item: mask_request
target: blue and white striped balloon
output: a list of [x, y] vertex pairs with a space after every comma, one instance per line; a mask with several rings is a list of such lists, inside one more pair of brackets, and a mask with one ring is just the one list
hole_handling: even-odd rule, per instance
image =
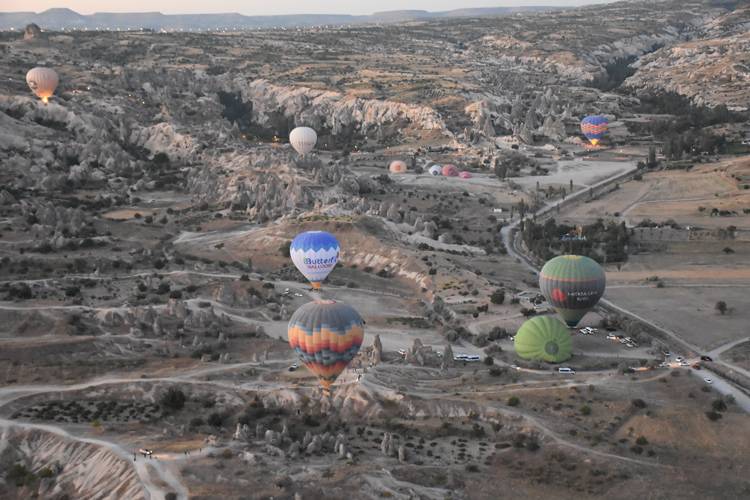
[[323, 231], [309, 231], [297, 235], [292, 242], [290, 248], [290, 256], [297, 269], [309, 280], [315, 289], [319, 289], [321, 283], [334, 268], [338, 260], [340, 249], [337, 239], [330, 233]]

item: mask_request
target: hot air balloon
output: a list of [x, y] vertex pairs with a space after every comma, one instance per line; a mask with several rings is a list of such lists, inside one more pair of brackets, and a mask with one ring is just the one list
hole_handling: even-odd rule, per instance
[[306, 127], [297, 127], [291, 131], [290, 136], [289, 134], [290, 143], [295, 150], [301, 155], [305, 155], [313, 149], [317, 141], [317, 133], [312, 128]]
[[59, 81], [58, 75], [53, 69], [42, 67], [35, 67], [27, 72], [26, 77], [27, 84], [34, 93], [36, 95], [46, 104], [48, 100], [54, 93]]
[[395, 174], [405, 173], [407, 170], [407, 166], [405, 162], [400, 160], [396, 160], [392, 162], [391, 162], [389, 166], [389, 169], [391, 173], [397, 173]]
[[438, 176], [442, 175], [442, 168], [438, 165], [434, 165], [430, 167], [429, 172], [430, 174], [434, 176]]
[[608, 129], [608, 120], [606, 117], [599, 115], [589, 115], [584, 118], [581, 123], [581, 130], [585, 137], [590, 141], [592, 145], [596, 146], [604, 136]]
[[455, 177], [459, 175], [458, 169], [457, 169], [455, 165], [449, 164], [447, 164], [442, 167], [442, 175], [448, 177]]
[[309, 231], [301, 233], [295, 237], [290, 246], [290, 256], [296, 267], [311, 283], [314, 289], [319, 289], [322, 282], [334, 268], [338, 260], [340, 248], [337, 240], [332, 234], [322, 231]]
[[462, 171], [459, 173], [459, 177], [463, 179], [467, 179], [472, 178], [472, 174], [470, 172], [466, 171]]
[[364, 322], [356, 310], [350, 306], [339, 302], [328, 300], [307, 303], [295, 311], [288, 324], [288, 338], [290, 346], [296, 351], [300, 359], [316, 377], [327, 392], [333, 383], [359, 351], [364, 335]]
[[566, 327], [558, 319], [548, 316], [536, 316], [524, 322], [517, 332], [514, 339], [514, 348], [519, 357], [530, 360], [538, 360], [553, 363], [560, 363], [570, 358], [572, 351], [572, 339]]
[[576, 326], [589, 310], [593, 308], [603, 295], [606, 284], [605, 273], [601, 266], [589, 257], [572, 255], [562, 255], [549, 260], [543, 267], [540, 273], [539, 282], [540, 289], [549, 302], [570, 327]]

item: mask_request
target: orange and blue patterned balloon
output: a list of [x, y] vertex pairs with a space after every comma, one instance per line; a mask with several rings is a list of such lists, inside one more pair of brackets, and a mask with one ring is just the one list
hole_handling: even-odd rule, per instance
[[608, 129], [608, 120], [606, 117], [599, 115], [589, 115], [584, 118], [581, 123], [581, 130], [585, 137], [590, 141], [592, 145], [596, 146], [604, 136]]
[[292, 316], [288, 325], [288, 337], [289, 343], [309, 370], [318, 377], [320, 384], [327, 390], [358, 353], [364, 337], [364, 321], [355, 309], [343, 303], [330, 300], [322, 300], [308, 303], [300, 307]]

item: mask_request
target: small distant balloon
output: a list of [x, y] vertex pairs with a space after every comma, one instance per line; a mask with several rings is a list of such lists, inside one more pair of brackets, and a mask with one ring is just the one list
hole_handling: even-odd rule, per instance
[[472, 178], [472, 174], [470, 172], [466, 171], [462, 171], [459, 173], [459, 177], [463, 179], [467, 179]]
[[306, 127], [298, 127], [293, 129], [289, 136], [290, 142], [293, 148], [301, 155], [305, 155], [312, 151], [316, 144], [317, 140], [317, 133], [312, 128]]
[[54, 94], [59, 82], [58, 74], [53, 69], [44, 67], [35, 67], [27, 72], [26, 76], [26, 80], [29, 87], [45, 104], [48, 103], [49, 98]]
[[447, 164], [442, 167], [442, 175], [446, 177], [456, 177], [460, 174], [456, 166], [452, 164]]
[[319, 289], [322, 283], [334, 268], [338, 260], [340, 249], [338, 241], [332, 234], [324, 231], [307, 231], [296, 236], [290, 246], [290, 257], [297, 268], [310, 282], [314, 289]]
[[584, 118], [581, 123], [581, 130], [585, 137], [590, 141], [592, 145], [596, 146], [604, 136], [608, 130], [608, 119], [601, 115], [589, 115]]
[[389, 171], [392, 173], [400, 174], [401, 173], [405, 173], [407, 170], [407, 166], [405, 162], [400, 160], [396, 160], [392, 162], [391, 162], [389, 166]]

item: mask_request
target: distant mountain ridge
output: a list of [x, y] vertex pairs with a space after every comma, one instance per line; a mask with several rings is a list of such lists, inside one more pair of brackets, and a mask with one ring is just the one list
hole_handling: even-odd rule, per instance
[[0, 30], [19, 29], [30, 23], [36, 23], [43, 29], [50, 30], [73, 29], [132, 29], [145, 28], [157, 30], [184, 30], [188, 31], [230, 29], [249, 29], [279, 27], [300, 27], [322, 25], [341, 25], [375, 23], [392, 23], [444, 18], [494, 16], [511, 14], [521, 12], [535, 12], [561, 9], [557, 7], [536, 6], [519, 7], [467, 8], [438, 12], [432, 12], [421, 10], [402, 10], [378, 12], [368, 15], [310, 14], [300, 15], [248, 16], [237, 13], [203, 14], [183, 14], [169, 15], [158, 12], [126, 13], [94, 13], [86, 16], [66, 8], [53, 8], [39, 13], [29, 12], [0, 12]]

